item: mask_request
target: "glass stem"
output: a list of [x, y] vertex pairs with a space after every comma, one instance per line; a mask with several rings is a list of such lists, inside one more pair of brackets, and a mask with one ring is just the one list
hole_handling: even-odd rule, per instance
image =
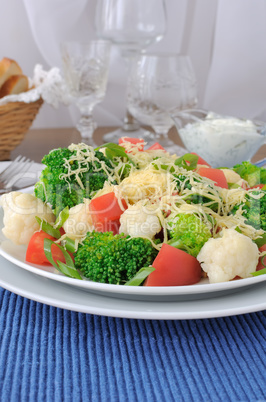
[[124, 117], [123, 124], [123, 130], [126, 131], [134, 131], [138, 130], [140, 126], [139, 124], [134, 118], [128, 110], [126, 112], [126, 116]]
[[160, 130], [159, 130], [154, 127], [153, 126], [155, 133], [155, 140], [159, 142], [168, 139], [168, 136], [169, 128], [162, 129], [160, 126]]
[[85, 111], [82, 107], [81, 109], [80, 107], [81, 117], [76, 127], [79, 131], [81, 135], [81, 141], [85, 143], [92, 146], [92, 147], [96, 147], [97, 146], [93, 139], [93, 134], [97, 126], [97, 125], [92, 116], [92, 109], [88, 108], [87, 107]]
[[[132, 131], [136, 131], [140, 128], [140, 124], [139, 123], [131, 114], [127, 109], [126, 112], [126, 116], [124, 117], [123, 124], [123, 130], [127, 132]], [[131, 66], [134, 59], [137, 55], [138, 54], [134, 51], [128, 51], [124, 50], [126, 51], [122, 51], [122, 56], [125, 62], [127, 75], [128, 76], [130, 70], [130, 66]]]

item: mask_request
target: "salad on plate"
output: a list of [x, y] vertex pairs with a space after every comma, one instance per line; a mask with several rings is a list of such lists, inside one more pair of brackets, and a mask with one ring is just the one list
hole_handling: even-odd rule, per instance
[[127, 286], [186, 286], [199, 283], [204, 278], [208, 278], [210, 284], [248, 278], [266, 273], [266, 169], [254, 165], [247, 161], [230, 168], [213, 168], [196, 153], [187, 153], [180, 157], [169, 153], [158, 142], [147, 149], [143, 139], [123, 137], [119, 140], [119, 144], [107, 143], [95, 149], [85, 144], [72, 144], [67, 148], [54, 149], [42, 159], [44, 168], [32, 194], [21, 192], [11, 192], [2, 196], [0, 201], [4, 212], [2, 233], [15, 244], [25, 246], [25, 261], [30, 264], [53, 266], [64, 275], [80, 280]]

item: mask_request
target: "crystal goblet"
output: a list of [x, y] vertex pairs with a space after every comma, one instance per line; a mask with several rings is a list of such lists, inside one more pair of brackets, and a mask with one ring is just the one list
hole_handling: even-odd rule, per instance
[[194, 107], [197, 103], [197, 96], [196, 79], [190, 58], [186, 55], [172, 54], [145, 54], [140, 56], [133, 64], [129, 75], [127, 97], [128, 108], [132, 115], [144, 124], [150, 125], [155, 130], [155, 141], [159, 142], [166, 150], [180, 154], [184, 153], [184, 149], [178, 146], [168, 137], [168, 133], [174, 122], [171, 116], [179, 111]]
[[80, 119], [76, 127], [80, 131], [82, 142], [96, 147], [96, 145], [93, 139], [93, 134], [97, 126], [92, 114], [95, 106], [103, 100], [105, 96], [109, 70], [110, 50], [111, 46], [109, 41], [101, 40], [94, 40], [87, 43], [77, 42], [65, 42], [61, 44], [61, 51], [63, 66], [65, 80], [71, 96], [79, 110], [81, 115]]
[[[135, 57], [141, 53], [146, 51], [146, 48], [159, 41], [163, 38], [166, 30], [166, 13], [164, 0], [102, 0], [97, 0], [95, 23], [98, 37], [110, 40], [115, 46], [119, 47], [122, 56], [124, 60], [127, 71], [128, 72]], [[122, 127], [114, 132], [109, 133], [104, 136], [105, 141], [111, 141], [118, 140], [121, 136], [134, 137], [141, 136], [147, 141], [152, 140], [153, 136], [152, 132], [147, 130], [141, 129], [139, 123], [131, 114], [127, 107], [126, 114]]]

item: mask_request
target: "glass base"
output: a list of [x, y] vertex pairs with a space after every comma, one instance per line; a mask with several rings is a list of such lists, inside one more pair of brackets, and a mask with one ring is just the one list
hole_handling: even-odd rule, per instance
[[148, 145], [152, 145], [155, 141], [156, 143], [155, 135], [153, 132], [146, 130], [142, 128], [139, 128], [135, 130], [128, 131], [123, 129], [124, 128], [120, 128], [107, 134], [103, 136], [104, 142], [111, 142], [118, 143], [118, 141], [121, 137], [138, 138], [142, 138]]
[[89, 146], [93, 148], [94, 148], [98, 147], [98, 143], [97, 145], [93, 138], [82, 137], [81, 135], [81, 140], [80, 142]]

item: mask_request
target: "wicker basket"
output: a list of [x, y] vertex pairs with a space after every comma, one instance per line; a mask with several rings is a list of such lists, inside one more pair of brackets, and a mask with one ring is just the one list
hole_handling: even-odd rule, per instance
[[43, 103], [43, 99], [38, 99], [37, 101], [29, 103], [19, 102], [11, 102], [5, 105], [0, 106], [0, 160], [6, 160], [10, 159], [10, 152], [20, 144], [24, 138], [36, 116], [40, 108]]

